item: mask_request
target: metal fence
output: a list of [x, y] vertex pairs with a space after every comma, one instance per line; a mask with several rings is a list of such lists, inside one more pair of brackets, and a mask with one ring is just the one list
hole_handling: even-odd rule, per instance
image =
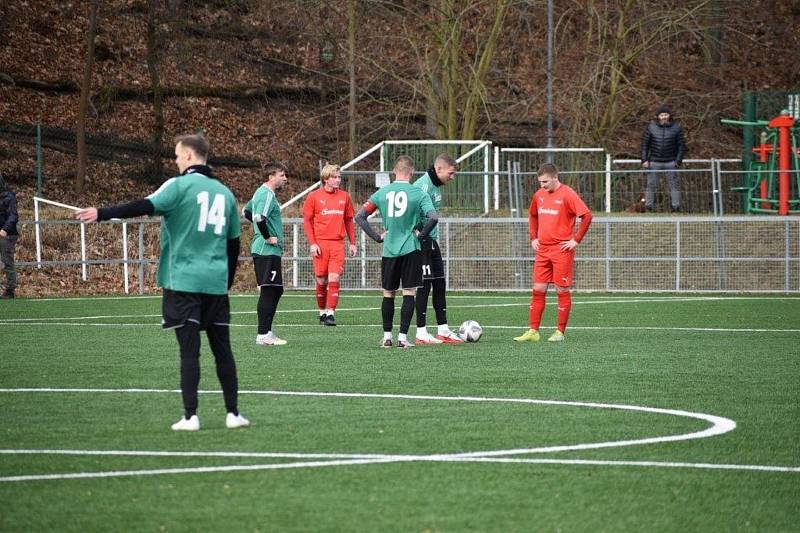
[[[481, 206], [477, 211], [481, 211], [485, 201], [492, 199], [484, 213], [501, 210], [513, 216], [525, 216], [532, 197], [537, 188], [536, 167], [506, 158], [506, 168], [493, 171], [459, 171], [454, 182], [442, 188], [444, 214], [452, 216], [475, 216], [475, 206]], [[739, 159], [693, 159], [686, 161], [682, 168], [675, 170], [679, 177], [681, 196], [681, 208], [684, 213], [702, 215], [744, 214], [743, 193], [732, 189], [741, 186], [743, 178]], [[607, 166], [573, 170], [560, 170], [560, 180], [575, 189], [593, 211], [607, 213], [633, 211], [644, 195], [648, 173], [641, 168], [639, 160], [609, 158]], [[341, 187], [350, 193], [356, 205], [363, 204], [376, 189], [376, 170], [343, 170]], [[659, 180], [654, 208], [656, 212], [670, 212], [669, 191], [666, 176]], [[460, 182], [469, 182], [468, 193], [453, 186]], [[655, 171], [661, 175], [671, 171]], [[299, 194], [293, 201], [303, 200]], [[472, 207], [464, 209], [465, 201]], [[453, 199], [464, 196], [460, 202]], [[423, 173], [418, 171], [414, 179]]]
[[[490, 211], [491, 141], [386, 140], [379, 143], [364, 152], [354, 159], [341, 165], [342, 182], [341, 187], [351, 195], [356, 204], [366, 201], [377, 188], [389, 182], [392, 163], [399, 155], [407, 155], [413, 159], [416, 167], [415, 179], [425, 173], [438, 154], [446, 153], [454, 157], [459, 165], [461, 178], [443, 190], [442, 206], [444, 211], [466, 215], [473, 215]], [[281, 205], [282, 210], [301, 200], [319, 186], [321, 182], [317, 181]]]
[[[800, 292], [800, 217], [683, 217], [596, 217], [588, 234], [578, 250], [576, 261], [575, 287], [584, 291], [632, 292]], [[440, 223], [440, 244], [446, 263], [447, 284], [451, 289], [469, 291], [530, 291], [532, 258], [525, 218], [443, 218]], [[93, 233], [85, 237], [80, 252], [75, 245], [72, 258], [48, 259], [46, 249], [41, 260], [18, 263], [21, 268], [48, 266], [65, 268], [90, 280], [93, 265], [120, 265], [121, 283], [127, 288], [129, 271], [138, 272], [139, 292], [145, 291], [144, 278], [151, 278], [156, 259], [157, 219], [129, 220], [123, 229], [121, 222], [104, 223], [106, 233], [100, 234], [100, 226], [93, 226]], [[288, 288], [313, 289], [313, 272], [301, 219], [284, 220], [286, 246], [283, 257], [284, 281]], [[349, 289], [377, 289], [380, 284], [380, 246], [358, 231], [359, 256], [347, 260], [341, 287]], [[37, 225], [45, 238], [52, 225], [80, 224], [72, 221], [28, 221], [22, 225]], [[106, 257], [87, 257], [86, 246]], [[252, 232], [244, 227], [244, 249]], [[82, 234], [75, 228], [75, 240]]]

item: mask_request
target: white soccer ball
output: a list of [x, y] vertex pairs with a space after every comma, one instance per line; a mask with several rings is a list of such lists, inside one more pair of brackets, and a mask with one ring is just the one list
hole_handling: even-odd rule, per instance
[[483, 330], [479, 323], [473, 320], [464, 321], [459, 328], [458, 334], [461, 339], [467, 342], [478, 342], [482, 335]]

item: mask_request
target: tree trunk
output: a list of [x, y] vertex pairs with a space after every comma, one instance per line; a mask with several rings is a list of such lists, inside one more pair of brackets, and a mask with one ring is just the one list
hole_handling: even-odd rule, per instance
[[74, 186], [75, 192], [79, 194], [83, 192], [85, 185], [87, 159], [85, 138], [86, 124], [86, 116], [88, 108], [94, 58], [94, 42], [96, 31], [97, 7], [97, 0], [91, 0], [90, 5], [89, 27], [86, 38], [87, 49], [84, 70], [76, 128], [77, 160], [77, 168]]
[[447, 27], [446, 21], [451, 21], [450, 34], [444, 46], [443, 84], [442, 88], [445, 100], [443, 108], [443, 116], [446, 116], [446, 139], [457, 139], [459, 122], [458, 111], [458, 106], [460, 98], [459, 89], [462, 85], [459, 71], [460, 59], [460, 53], [463, 39], [461, 18], [456, 16], [453, 0], [444, 0], [443, 5], [444, 23], [441, 27]]
[[161, 156], [164, 130], [164, 119], [162, 105], [162, 88], [159, 73], [159, 58], [158, 53], [160, 42], [157, 30], [157, 0], [149, 0], [147, 30], [147, 60], [153, 96], [154, 129], [152, 139], [152, 171], [151, 180], [155, 183], [160, 183], [163, 178], [163, 161]]
[[348, 48], [349, 99], [348, 114], [348, 138], [349, 160], [354, 160], [356, 152], [356, 123], [357, 119], [356, 110], [357, 101], [356, 70], [355, 64], [356, 42], [358, 24], [356, 6], [356, 0], [348, 0], [348, 32], [347, 36]]
[[483, 45], [476, 68], [468, 88], [468, 94], [463, 111], [464, 116], [461, 135], [461, 139], [467, 140], [475, 137], [477, 129], [479, 110], [479, 105], [485, 93], [485, 85], [489, 67], [492, 63], [507, 11], [509, 0], [497, 0], [494, 9], [495, 16], [492, 28]]
[[706, 64], [712, 67], [720, 67], [722, 60], [722, 27], [723, 15], [720, 0], [711, 0], [707, 8], [708, 12], [707, 19], [707, 28], [705, 32]]

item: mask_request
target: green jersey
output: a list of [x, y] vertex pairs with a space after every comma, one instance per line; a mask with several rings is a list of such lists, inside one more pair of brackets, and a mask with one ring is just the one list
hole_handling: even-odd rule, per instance
[[228, 270], [227, 241], [240, 237], [241, 228], [236, 199], [231, 191], [217, 179], [195, 172], [166, 180], [160, 188], [147, 197], [154, 206], [154, 214], [162, 215], [160, 246], [161, 250], [157, 278], [158, 286], [176, 291], [220, 295], [227, 294]]
[[[413, 185], [419, 188], [429, 196], [433, 204], [434, 208], [438, 213], [440, 210], [442, 199], [442, 195], [439, 187], [434, 184], [430, 176], [429, 171], [414, 182]], [[432, 240], [438, 240], [438, 223], [431, 231], [429, 235]]]
[[263, 216], [266, 222], [268, 231], [271, 236], [277, 237], [277, 243], [273, 245], [268, 243], [263, 236], [254, 223], [253, 226], [255, 235], [251, 247], [251, 254], [264, 256], [269, 255], [281, 256], [284, 244], [283, 229], [280, 207], [274, 192], [267, 185], [262, 185], [255, 192], [251, 200], [247, 203], [245, 208], [251, 211], [254, 217], [259, 214]]
[[429, 196], [420, 189], [407, 182], [396, 182], [378, 189], [368, 200], [377, 207], [381, 214], [384, 227], [387, 231], [383, 244], [383, 257], [398, 257], [421, 249], [420, 241], [414, 233], [415, 227], [425, 218], [425, 214], [435, 209]]

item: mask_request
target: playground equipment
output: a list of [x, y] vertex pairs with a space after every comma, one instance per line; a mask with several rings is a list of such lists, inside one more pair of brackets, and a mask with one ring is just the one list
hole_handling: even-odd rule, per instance
[[[751, 149], [756, 156], [750, 163], [741, 187], [734, 187], [733, 190], [746, 192], [746, 212], [751, 213], [775, 213], [779, 215], [800, 214], [800, 136], [800, 124], [785, 108], [778, 116], [769, 121], [760, 120], [754, 121], [742, 121], [722, 119], [721, 123], [751, 127], [755, 126], [764, 128], [760, 135], [761, 144]], [[793, 173], [794, 181], [790, 177]]]

